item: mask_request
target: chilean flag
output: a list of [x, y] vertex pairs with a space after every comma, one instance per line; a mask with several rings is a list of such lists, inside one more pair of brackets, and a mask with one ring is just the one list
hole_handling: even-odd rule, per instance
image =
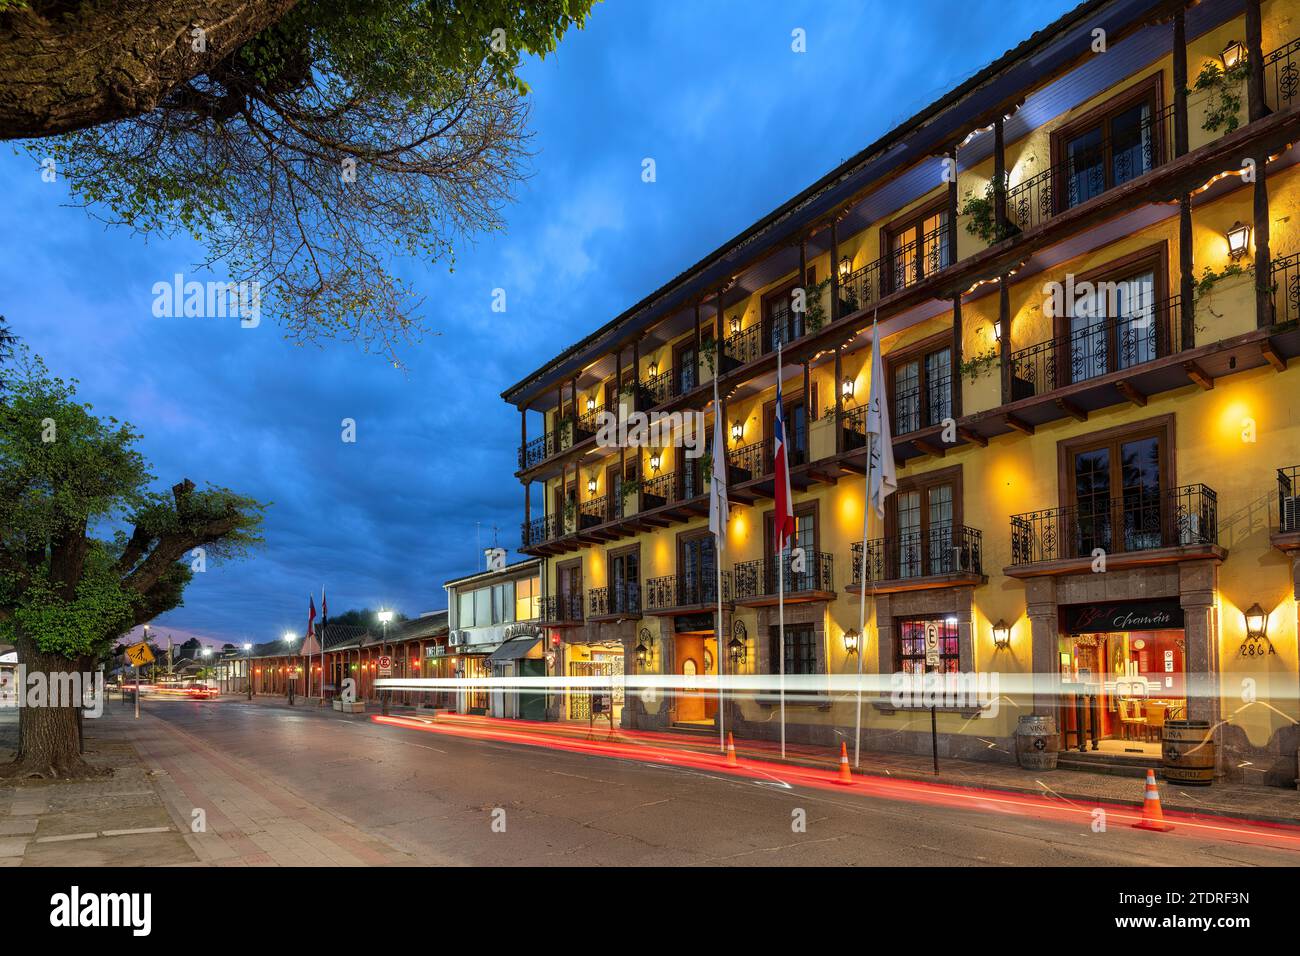
[[786, 439], [786, 428], [781, 387], [781, 368], [780, 357], [778, 353], [777, 383], [775, 407], [774, 436], [774, 467], [775, 489], [774, 532], [776, 554], [781, 554], [787, 541], [794, 536], [795, 522], [792, 507]]

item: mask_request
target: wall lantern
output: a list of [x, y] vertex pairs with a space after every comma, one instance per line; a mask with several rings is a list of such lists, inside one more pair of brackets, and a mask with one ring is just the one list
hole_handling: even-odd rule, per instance
[[659, 471], [661, 463], [661, 453], [657, 451], [651, 453], [649, 461], [650, 461], [651, 470], [657, 473]]
[[842, 386], [842, 394], [844, 399], [851, 399], [854, 392], [854, 383], [852, 378], [847, 376], [843, 379]]
[[1256, 601], [1244, 614], [1245, 624], [1248, 637], [1254, 639], [1266, 638], [1267, 634], [1268, 613]]
[[1000, 342], [1002, 337], [1002, 329], [1001, 322], [1000, 321], [993, 323], [993, 332], [995, 340], [996, 341]]
[[860, 632], [855, 628], [845, 631], [843, 637], [846, 653], [852, 655], [858, 653], [860, 641]]
[[731, 429], [731, 435], [733, 442], [739, 442], [743, 435], [743, 423], [738, 420], [733, 423]]
[[732, 335], [736, 334], [740, 331], [741, 325], [741, 317], [737, 315], [731, 318], [729, 327]]
[[596, 406], [595, 396], [588, 396], [586, 400], [586, 411], [589, 413], [594, 411]]
[[595, 477], [588, 478], [587, 489], [590, 495], [594, 495], [597, 488], [597, 482]]
[[1010, 625], [1007, 624], [1004, 619], [999, 619], [992, 627], [993, 640], [995, 647], [1002, 649], [1008, 648], [1010, 644]]
[[733, 635], [728, 644], [728, 653], [733, 666], [737, 668], [747, 660], [747, 632], [743, 622], [737, 619], [733, 626]]
[[648, 629], [644, 627], [640, 629], [638, 637], [638, 644], [635, 650], [637, 664], [639, 668], [644, 668], [647, 666], [652, 654], [654, 639], [652, 634]]
[[1230, 257], [1234, 260], [1240, 260], [1247, 252], [1249, 247], [1251, 228], [1238, 220], [1228, 230], [1226, 235]]
[[649, 364], [648, 369], [648, 374], [651, 379], [657, 376], [659, 369], [658, 364], [656, 360], [652, 360]]
[[1234, 39], [1229, 41], [1220, 55], [1220, 59], [1225, 70], [1230, 70], [1239, 64], [1245, 56], [1246, 52], [1245, 48], [1241, 42]]
[[852, 258], [847, 255], [841, 258], [839, 265], [839, 274], [841, 279], [846, 279], [852, 274]]

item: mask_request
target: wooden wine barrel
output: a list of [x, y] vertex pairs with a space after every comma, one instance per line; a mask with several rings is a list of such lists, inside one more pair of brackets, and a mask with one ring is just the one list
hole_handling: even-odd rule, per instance
[[1021, 768], [1033, 770], [1054, 770], [1057, 765], [1061, 739], [1054, 716], [1025, 715], [1019, 718], [1016, 730], [1016, 759]]
[[1215, 764], [1215, 744], [1210, 732], [1210, 722], [1202, 720], [1167, 720], [1164, 725], [1162, 746], [1163, 754], [1163, 776], [1167, 782], [1190, 786], [1208, 786], [1213, 783]]

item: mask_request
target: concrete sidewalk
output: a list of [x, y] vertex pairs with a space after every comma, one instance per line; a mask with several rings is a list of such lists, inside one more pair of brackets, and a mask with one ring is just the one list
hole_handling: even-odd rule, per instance
[[[129, 709], [113, 705], [105, 716], [86, 723], [88, 760], [97, 766], [113, 768], [113, 775], [84, 781], [31, 781], [0, 786], [0, 866], [70, 866], [279, 865], [345, 866], [414, 864], [414, 859], [384, 840], [365, 833], [345, 819], [322, 808], [195, 737], [147, 713], [135, 721]], [[0, 722], [0, 761], [9, 759], [16, 743], [16, 719]]]
[[[1065, 800], [1092, 803], [1100, 802], [1142, 807], [1146, 783], [1139, 778], [1068, 769], [1043, 772], [1020, 769], [1006, 753], [1000, 761], [973, 761], [939, 757], [940, 774], [934, 775], [931, 756], [862, 751], [861, 774], [938, 782], [954, 786], [1053, 795]], [[1186, 787], [1159, 780], [1163, 809], [1300, 826], [1300, 790], [1217, 781], [1207, 788]], [[666, 744], [700, 752], [718, 752], [717, 738], [693, 733], [645, 733], [623, 730], [597, 731], [597, 738], [626, 743]], [[477, 716], [447, 715], [459, 725], [507, 726], [517, 733], [559, 734], [584, 739], [590, 735], [587, 726], [565, 722], [538, 723]], [[790, 744], [785, 761], [797, 765], [833, 768], [838, 764], [839, 750]], [[742, 761], [747, 758], [781, 762], [779, 745], [766, 741], [736, 740], [737, 753]], [[347, 715], [314, 705], [294, 708], [329, 719], [366, 720], [378, 711], [378, 705], [371, 705], [369, 714]], [[253, 703], [269, 707], [287, 707], [284, 698], [259, 697]], [[389, 712], [394, 715], [414, 715], [414, 708], [393, 705]]]

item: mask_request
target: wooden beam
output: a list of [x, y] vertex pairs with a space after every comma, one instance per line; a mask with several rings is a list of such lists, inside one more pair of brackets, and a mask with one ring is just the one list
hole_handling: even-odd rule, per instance
[[1276, 351], [1271, 341], [1267, 339], [1260, 343], [1261, 352], [1266, 359], [1278, 372], [1285, 371], [1288, 365], [1287, 360]]
[[1214, 379], [1207, 373], [1194, 361], [1184, 362], [1184, 369], [1190, 380], [1201, 387], [1206, 390], [1210, 390], [1214, 388]]
[[989, 439], [972, 430], [964, 427], [959, 427], [957, 431], [958, 435], [966, 441], [981, 447], [987, 447]]
[[1120, 381], [1115, 383], [1116, 389], [1134, 405], [1141, 407], [1147, 405], [1147, 396], [1142, 393], [1130, 383], [1126, 381]]
[[1057, 407], [1071, 417], [1081, 422], [1087, 421], [1088, 416], [1088, 412], [1069, 400], [1064, 398], [1058, 398], [1055, 403]]
[[1035, 430], [1033, 425], [1024, 421], [1013, 414], [1006, 413], [1003, 417], [1006, 424], [1013, 429], [1027, 435], [1033, 435]]
[[912, 440], [912, 444], [927, 454], [936, 457], [943, 457], [945, 453], [945, 449], [943, 445], [935, 444], [926, 439], [916, 438]]

